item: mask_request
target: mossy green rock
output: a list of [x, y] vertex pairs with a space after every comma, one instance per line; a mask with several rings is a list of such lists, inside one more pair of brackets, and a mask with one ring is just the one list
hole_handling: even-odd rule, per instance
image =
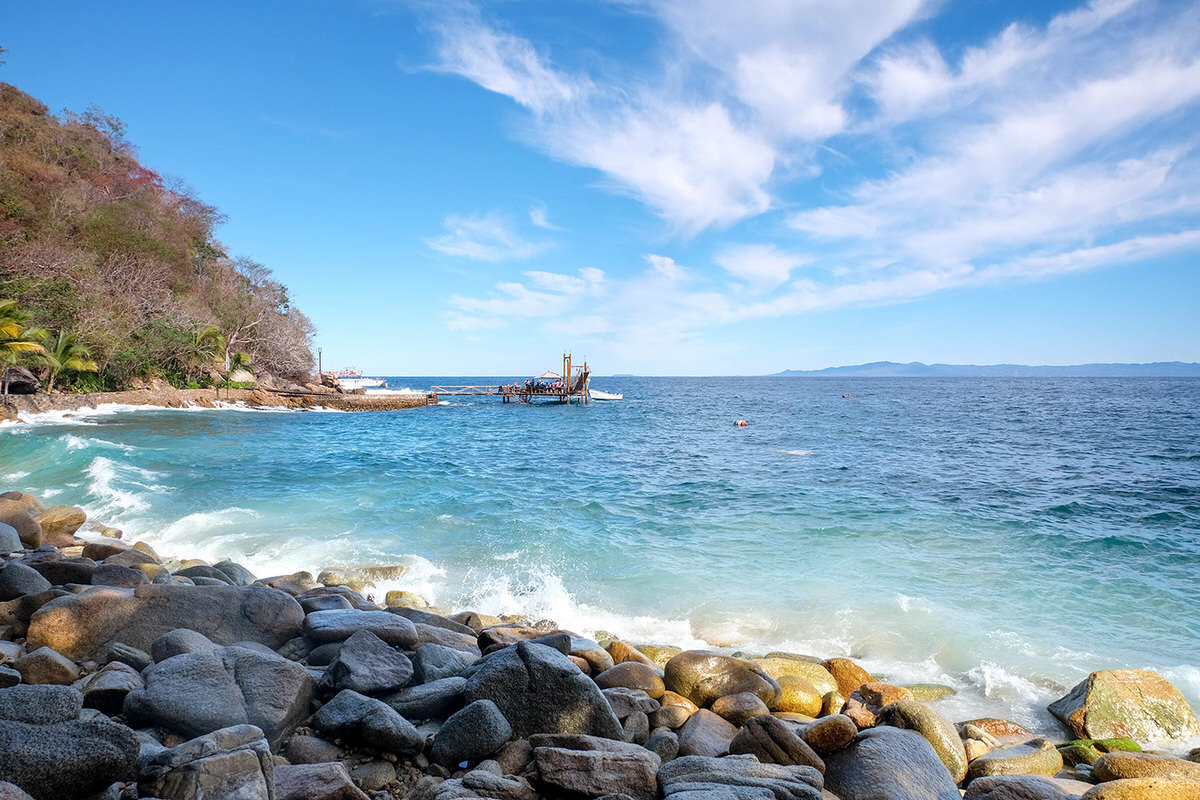
[[1130, 738], [1140, 742], [1152, 742], [1200, 735], [1200, 722], [1180, 691], [1158, 673], [1146, 670], [1105, 670], [1096, 672], [1078, 684], [1065, 696], [1049, 706], [1049, 711], [1066, 724], [1079, 738], [1102, 739], [1116, 737]]
[[1027, 743], [1001, 748], [980, 756], [971, 762], [967, 774], [969, 780], [991, 775], [1015, 775], [1019, 774], [1053, 776], [1063, 768], [1063, 758], [1053, 744], [1044, 739], [1035, 739]]
[[1068, 742], [1058, 747], [1059, 752], [1063, 757], [1064, 763], [1068, 766], [1073, 767], [1079, 764], [1095, 764], [1101, 756], [1108, 752], [1120, 751], [1141, 752], [1141, 747], [1132, 739], [1116, 737], [1114, 738], [1096, 740], [1090, 739], [1082, 739]]
[[957, 690], [947, 685], [930, 683], [918, 683], [905, 686], [913, 693], [913, 696], [916, 700], [924, 702], [934, 702], [957, 694]]

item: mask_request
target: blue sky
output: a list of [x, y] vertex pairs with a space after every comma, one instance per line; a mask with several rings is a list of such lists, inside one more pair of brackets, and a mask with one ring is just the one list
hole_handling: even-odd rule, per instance
[[68, 2], [9, 4], [0, 12], [0, 45], [10, 50], [0, 76], [58, 110], [96, 104], [123, 119], [146, 165], [184, 180], [230, 217], [218, 235], [231, 251], [272, 267], [317, 325], [326, 367], [354, 366], [380, 374], [526, 374], [555, 365], [563, 349], [588, 358], [600, 374], [750, 374], [884, 360], [960, 363], [1200, 360], [1200, 110], [1200, 7], [1196, 3], [1114, 0], [1089, 3], [889, 0], [646, 0], [502, 2], [293, 0], [286, 2]]

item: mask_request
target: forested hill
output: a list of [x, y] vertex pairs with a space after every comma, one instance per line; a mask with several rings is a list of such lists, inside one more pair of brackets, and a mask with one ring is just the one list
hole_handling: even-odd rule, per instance
[[[122, 388], [154, 376], [179, 384], [208, 383], [231, 364], [248, 361], [255, 372], [296, 379], [312, 371], [311, 322], [289, 303], [287, 291], [263, 265], [230, 256], [213, 235], [223, 217], [180, 182], [165, 179], [139, 162], [120, 121], [96, 109], [54, 117], [44, 104], [11, 85], [0, 82], [0, 299], [16, 300], [28, 328], [40, 328], [51, 343], [58, 332], [75, 335], [98, 368], [62, 376], [80, 389]], [[36, 354], [28, 354], [27, 365], [37, 371]]]

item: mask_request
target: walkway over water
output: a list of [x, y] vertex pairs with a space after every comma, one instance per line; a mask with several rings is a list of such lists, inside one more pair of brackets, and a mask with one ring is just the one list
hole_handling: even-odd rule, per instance
[[500, 385], [451, 385], [433, 386], [428, 396], [429, 402], [436, 404], [442, 396], [489, 396], [500, 397], [504, 403], [514, 402], [529, 403], [536, 399], [556, 400], [561, 403], [588, 403], [590, 399], [589, 390], [590, 370], [586, 361], [580, 366], [573, 366], [571, 354], [564, 354], [562, 374], [549, 371], [523, 382]]

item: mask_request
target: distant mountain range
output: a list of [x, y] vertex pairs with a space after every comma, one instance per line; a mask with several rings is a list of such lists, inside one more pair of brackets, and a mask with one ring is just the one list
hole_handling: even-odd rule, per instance
[[1120, 363], [1102, 363], [1061, 366], [1034, 366], [1007, 364], [995, 365], [971, 365], [925, 364], [920, 362], [902, 363], [884, 361], [851, 366], [832, 367], [818, 370], [785, 370], [774, 375], [792, 377], [1200, 377], [1200, 363], [1180, 362], [1160, 362], [1140, 364]]

